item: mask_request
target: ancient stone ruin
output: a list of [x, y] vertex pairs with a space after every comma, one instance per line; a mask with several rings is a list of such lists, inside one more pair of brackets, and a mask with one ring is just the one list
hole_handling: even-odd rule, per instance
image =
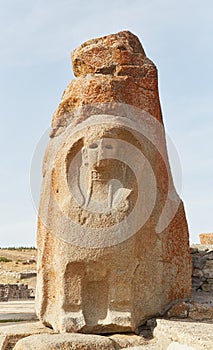
[[[192, 256], [192, 267], [193, 265], [192, 273], [192, 286], [193, 290], [198, 291], [213, 292], [213, 247], [209, 248], [209, 249], [205, 247], [207, 246], [200, 246], [200, 249], [198, 248], [191, 248]], [[203, 249], [201, 249], [201, 247], [203, 247]]]
[[20, 284], [0, 284], [0, 302], [3, 301], [13, 300], [22, 299], [27, 299], [32, 297], [32, 293], [33, 293], [32, 289], [30, 289], [29, 290], [28, 285]]
[[200, 239], [200, 244], [205, 245], [212, 245], [213, 243], [213, 233], [202, 233], [199, 235]]
[[175, 190], [169, 165], [158, 91], [157, 68], [147, 57], [137, 37], [127, 30], [116, 34], [88, 41], [75, 50], [72, 55], [73, 69], [76, 77], [68, 86], [63, 95], [62, 100], [53, 117], [52, 129], [43, 164], [43, 180], [40, 203], [38, 225], [38, 274], [36, 304], [37, 314], [44, 324], [60, 332], [106, 333], [134, 331], [149, 318], [162, 314], [171, 302], [190, 297], [191, 289], [191, 264], [188, 239], [188, 231], [183, 204]]

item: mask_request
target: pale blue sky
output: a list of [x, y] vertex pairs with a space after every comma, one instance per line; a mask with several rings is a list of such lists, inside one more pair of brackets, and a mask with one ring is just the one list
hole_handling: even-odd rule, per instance
[[34, 150], [41, 136], [50, 125], [52, 115], [58, 104], [62, 93], [68, 83], [73, 77], [69, 52], [86, 40], [126, 29], [131, 31], [139, 37], [149, 58], [153, 60], [158, 67], [160, 96], [166, 130], [176, 146], [180, 157], [183, 176], [183, 187], [182, 194], [188, 219], [191, 241], [198, 242], [198, 234], [202, 232], [213, 232], [212, 210], [213, 206], [213, 161], [212, 157], [213, 141], [213, 114], [212, 110], [213, 82], [212, 64], [213, 60], [213, 4], [211, 0], [132, 0], [85, 1], [61, 0], [0, 0], [0, 45], [1, 49], [0, 62], [0, 91], [2, 136], [0, 140], [1, 150], [1, 165], [0, 176], [1, 184], [0, 223], [1, 237], [0, 246], [17, 245], [35, 245], [36, 231], [36, 213], [32, 204], [29, 181], [30, 165]]

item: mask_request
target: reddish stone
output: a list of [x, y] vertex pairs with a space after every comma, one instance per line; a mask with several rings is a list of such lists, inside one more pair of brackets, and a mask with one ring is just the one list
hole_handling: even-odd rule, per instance
[[[105, 333], [134, 331], [149, 318], [162, 313], [171, 302], [188, 298], [191, 292], [191, 261], [188, 228], [183, 204], [175, 190], [169, 165], [158, 91], [158, 80], [156, 67], [147, 57], [137, 37], [129, 32], [121, 32], [109, 36], [88, 41], [75, 50], [72, 55], [73, 67], [76, 78], [69, 84], [53, 117], [51, 139], [47, 147], [43, 169], [44, 176], [41, 194], [38, 230], [38, 279], [36, 305], [37, 312], [42, 322], [58, 331], [65, 332], [84, 332]], [[93, 173], [86, 172], [89, 163], [88, 148], [102, 140], [105, 135], [115, 136], [120, 143], [119, 150], [123, 151], [122, 141], [128, 145], [123, 163], [113, 163], [116, 158], [111, 157], [111, 166], [106, 167], [104, 173], [98, 173], [97, 181], [92, 177]], [[96, 197], [108, 205], [116, 199], [111, 191], [111, 199], [103, 184], [104, 175], [108, 180], [116, 179], [116, 186], [124, 185], [119, 189], [124, 199], [113, 206], [105, 213], [93, 212], [87, 209], [88, 202], [86, 198]], [[105, 241], [114, 234], [127, 237], [120, 241], [111, 241], [109, 245], [90, 245], [93, 232]], [[76, 201], [70, 188], [74, 188], [83, 200], [83, 205]], [[142, 217], [147, 219], [134, 231], [134, 224], [140, 221]], [[123, 164], [131, 158], [133, 170]], [[141, 196], [144, 200], [137, 208], [136, 199]], [[135, 213], [134, 221], [128, 222], [131, 213]], [[149, 214], [149, 199], [154, 200]], [[133, 174], [137, 167], [139, 182]], [[87, 245], [82, 245], [80, 240], [88, 239]], [[130, 128], [124, 125], [124, 121], [129, 121]], [[114, 122], [123, 120], [116, 128]], [[87, 162], [83, 156], [85, 150], [87, 154]], [[150, 130], [150, 135], [146, 136], [146, 129]], [[76, 168], [70, 168], [71, 164], [76, 164]], [[116, 176], [111, 177], [113, 168]], [[134, 145], [134, 152], [128, 153], [128, 149], [133, 150]], [[121, 226], [120, 222], [129, 224]], [[132, 235], [125, 236], [133, 231]]]
[[213, 233], [203, 233], [199, 235], [200, 239], [200, 244], [205, 245], [213, 245]]
[[188, 314], [189, 307], [185, 302], [181, 302], [176, 304], [168, 311], [167, 316], [170, 318], [187, 318]]

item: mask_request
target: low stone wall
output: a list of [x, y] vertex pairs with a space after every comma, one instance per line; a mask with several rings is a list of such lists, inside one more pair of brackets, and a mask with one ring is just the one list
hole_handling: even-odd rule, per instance
[[199, 291], [200, 290], [207, 292], [213, 292], [213, 245], [194, 245], [191, 249], [192, 263], [193, 267], [192, 276], [192, 286], [193, 290]]
[[32, 298], [33, 296], [33, 290], [28, 288], [28, 285], [20, 284], [0, 284], [0, 301], [6, 301], [16, 299], [14, 300], [21, 299], [25, 299]]
[[21, 272], [17, 272], [16, 274], [16, 277], [19, 279], [23, 279], [32, 278], [37, 276], [37, 272], [35, 271], [25, 271]]
[[6, 276], [18, 279], [23, 279], [32, 278], [37, 276], [37, 272], [33, 270], [34, 271], [24, 271], [20, 272], [6, 271], [0, 271], [0, 275]]

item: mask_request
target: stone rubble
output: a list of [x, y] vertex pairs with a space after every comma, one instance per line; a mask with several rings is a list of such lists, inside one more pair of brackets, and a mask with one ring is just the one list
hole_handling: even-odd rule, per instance
[[[49, 328], [45, 327], [38, 321], [35, 322], [24, 322], [18, 323], [14, 325], [1, 325], [0, 328], [0, 350], [8, 350], [13, 349], [17, 342], [21, 339], [30, 336], [34, 334], [42, 334], [40, 333], [51, 334], [55, 332]], [[33, 348], [37, 350], [37, 347]]]
[[166, 317], [170, 318], [171, 319], [187, 319], [195, 321], [212, 321], [213, 319], [213, 306], [208, 306], [197, 303], [192, 300], [191, 302], [181, 302], [176, 304], [167, 312]]
[[192, 276], [192, 286], [193, 290], [199, 291], [199, 290], [207, 292], [213, 292], [213, 246], [209, 246], [207, 249], [206, 246], [199, 245], [199, 248], [191, 248], [192, 262], [193, 267]]
[[0, 275], [11, 277], [13, 277], [17, 279], [23, 279], [32, 278], [37, 276], [37, 271], [33, 270], [33, 271], [31, 270], [29, 271], [23, 271], [19, 272], [9, 271], [0, 271]]
[[32, 289], [30, 289], [29, 290], [28, 285], [22, 284], [0, 284], [0, 301], [6, 301], [14, 299], [14, 300], [21, 299], [26, 299], [31, 298], [33, 293]]

